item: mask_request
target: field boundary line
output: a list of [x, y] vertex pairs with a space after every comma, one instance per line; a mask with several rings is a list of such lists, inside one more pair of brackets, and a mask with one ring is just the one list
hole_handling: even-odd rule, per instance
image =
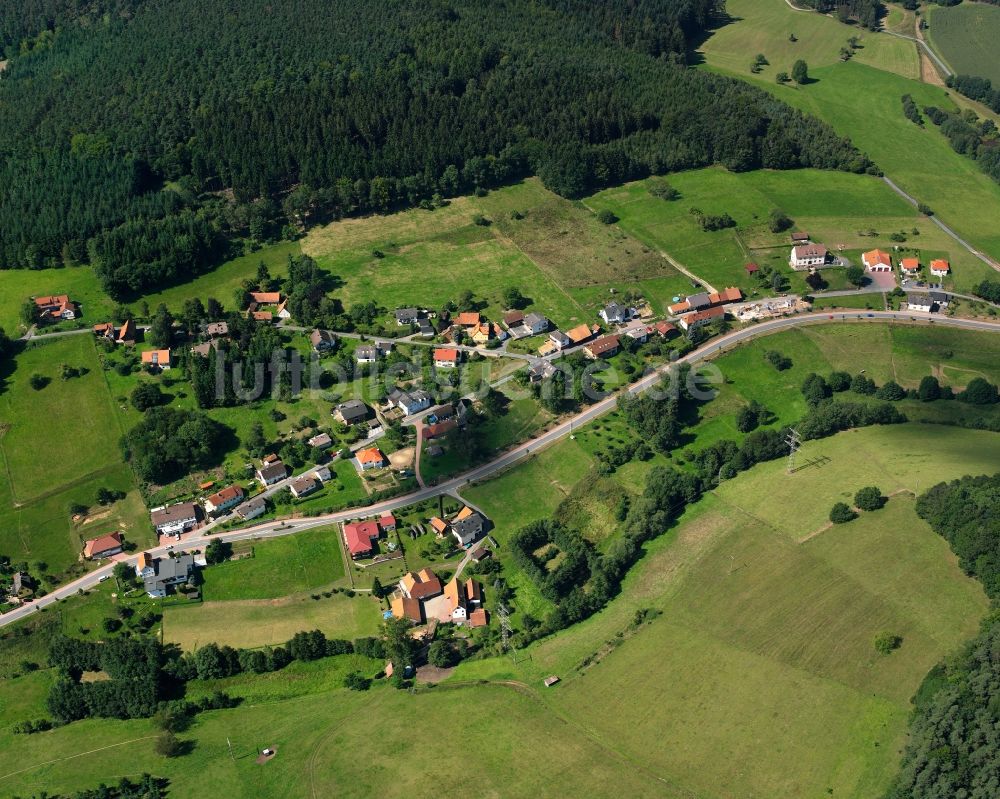
[[152, 735], [128, 740], [84, 752], [79, 753], [33, 765], [4, 775], [0, 775], [0, 781], [25, 772], [35, 770], [42, 767], [92, 754], [114, 748], [145, 740], [152, 740], [159, 736]]

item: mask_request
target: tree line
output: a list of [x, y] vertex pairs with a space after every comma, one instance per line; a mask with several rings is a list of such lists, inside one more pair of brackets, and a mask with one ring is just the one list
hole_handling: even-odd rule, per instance
[[[928, 674], [914, 699], [915, 709], [900, 770], [885, 799], [937, 799], [947, 797], [995, 797], [1000, 773], [1000, 648], [1000, 615], [995, 610], [984, 620], [981, 631], [958, 655], [947, 659]], [[970, 476], [934, 486], [918, 498], [916, 511], [951, 547], [965, 572], [978, 578], [994, 603], [1000, 596], [1000, 473], [992, 476]]]
[[810, 7], [823, 14], [829, 14], [834, 13], [841, 22], [846, 23], [855, 22], [870, 30], [879, 30], [882, 18], [886, 10], [881, 0], [796, 0], [796, 5]]
[[[186, 279], [225, 255], [227, 239], [294, 236], [306, 226], [331, 218], [421, 204], [538, 174], [549, 188], [569, 197], [632, 178], [718, 163], [732, 169], [812, 167], [864, 171], [875, 167], [829, 127], [741, 81], [685, 68], [685, 53], [720, 4], [718, 0], [614, 0], [598, 4], [574, 0], [515, 0], [499, 5], [473, 0], [456, 6], [401, 0], [389, 15], [375, 0], [308, 0], [292, 5], [249, 0], [237, 8], [188, 0], [94, 1], [84, 13], [68, 0], [32, 0], [30, 19], [50, 33], [44, 46], [19, 48], [0, 81], [0, 179], [0, 266], [12, 269], [92, 262], [111, 296], [124, 299], [151, 286]], [[14, 17], [22, 3], [2, 0], [0, 19]], [[129, 13], [110, 13], [92, 25], [94, 7]], [[20, 21], [8, 35], [32, 36]]]
[[923, 112], [937, 126], [957, 153], [965, 155], [974, 160], [979, 168], [995, 181], [1000, 182], [1000, 137], [995, 124], [991, 119], [980, 119], [972, 109], [951, 112], [932, 106], [923, 107]]

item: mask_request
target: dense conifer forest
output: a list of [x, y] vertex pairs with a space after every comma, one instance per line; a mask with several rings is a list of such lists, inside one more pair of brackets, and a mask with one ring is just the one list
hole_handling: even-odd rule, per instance
[[0, 27], [9, 62], [0, 80], [0, 267], [37, 268], [65, 263], [94, 263], [110, 294], [124, 298], [211, 266], [233, 237], [274, 238], [337, 215], [382, 211], [500, 184], [530, 173], [567, 197], [642, 175], [718, 163], [733, 169], [814, 167], [860, 171], [874, 167], [833, 130], [741, 82], [685, 68], [686, 52], [721, 0], [537, 0], [419, 0], [302, 0], [293, 4], [255, 0], [29, 0], [0, 0]]

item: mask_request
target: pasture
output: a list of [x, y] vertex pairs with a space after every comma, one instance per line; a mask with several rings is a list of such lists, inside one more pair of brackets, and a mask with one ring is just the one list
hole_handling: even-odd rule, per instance
[[[75, 563], [83, 540], [117, 529], [124, 529], [128, 537], [142, 547], [152, 541], [146, 510], [127, 466], [123, 464], [118, 442], [123, 432], [91, 336], [82, 333], [27, 347], [15, 357], [15, 369], [0, 397], [0, 458], [3, 468], [0, 478], [0, 548], [12, 558], [46, 563], [50, 573], [57, 574]], [[95, 505], [96, 490], [102, 486], [127, 493], [125, 499], [103, 509]], [[90, 515], [74, 523], [68, 508], [74, 503], [94, 507]], [[61, 379], [63, 364], [81, 371], [79, 376]], [[32, 388], [30, 380], [35, 373], [48, 380], [40, 389]]]
[[[854, 54], [853, 60], [914, 79], [919, 79], [919, 63], [915, 47], [911, 42], [843, 25], [831, 18], [812, 12], [795, 12], [782, 0], [726, 0], [726, 14], [733, 21], [718, 28], [701, 46], [699, 52], [711, 65], [745, 76], [752, 75], [750, 68], [756, 54], [763, 54], [769, 62], [759, 74], [760, 79], [773, 80], [778, 71], [790, 72], [795, 59], [805, 59], [810, 67], [840, 64], [841, 51], [850, 36], [857, 36], [861, 46]], [[793, 33], [796, 41], [789, 40]]]
[[210, 642], [238, 647], [257, 647], [283, 644], [298, 631], [320, 629], [329, 637], [350, 639], [376, 634], [381, 618], [378, 602], [366, 593], [351, 597], [344, 593], [333, 594], [329, 597], [319, 593], [314, 600], [311, 593], [301, 593], [274, 599], [252, 600], [205, 601], [200, 604], [166, 606], [163, 610], [163, 638], [189, 651]]
[[203, 573], [204, 580], [203, 595], [206, 601], [221, 601], [276, 598], [333, 585], [345, 577], [338, 529], [327, 528], [252, 543], [252, 556], [233, 560], [207, 568]]
[[1000, 61], [997, 57], [997, 41], [1000, 36], [1000, 7], [983, 3], [963, 3], [952, 7], [929, 6], [926, 11], [929, 27], [926, 34], [939, 56], [957, 73], [978, 76], [991, 79], [995, 85], [1000, 85]]
[[[584, 208], [548, 192], [536, 178], [477, 197], [461, 197], [434, 211], [416, 209], [395, 214], [342, 220], [312, 231], [303, 242], [303, 251], [313, 256], [343, 284], [337, 293], [346, 305], [371, 299], [387, 309], [417, 304], [436, 309], [469, 288], [483, 304], [487, 317], [500, 318], [503, 288], [516, 285], [530, 301], [526, 309], [543, 313], [561, 327], [590, 318], [610, 287], [638, 286], [651, 279], [677, 279], [677, 273], [666, 261], [614, 226], [602, 225]], [[477, 214], [489, 221], [488, 225], [474, 224]]]

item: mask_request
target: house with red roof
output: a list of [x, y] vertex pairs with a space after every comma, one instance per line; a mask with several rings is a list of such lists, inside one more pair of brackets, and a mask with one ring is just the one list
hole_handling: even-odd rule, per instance
[[678, 323], [687, 331], [699, 326], [706, 324], [714, 320], [724, 318], [725, 314], [724, 308], [720, 306], [716, 306], [704, 310], [691, 313], [681, 316]]
[[358, 451], [356, 456], [360, 467], [363, 471], [372, 468], [380, 468], [386, 465], [386, 458], [377, 446], [364, 449]]
[[379, 519], [378, 523], [381, 530], [387, 532], [391, 530], [395, 530], [397, 525], [397, 521], [392, 513], [385, 513]]
[[460, 351], [453, 348], [436, 348], [433, 353], [434, 365], [439, 368], [456, 368], [460, 361]]
[[759, 272], [760, 266], [755, 263], [752, 262], [745, 264], [745, 270], [748, 276], [751, 276]]
[[950, 264], [947, 260], [941, 259], [933, 259], [930, 264], [930, 270], [931, 274], [937, 277], [943, 277], [950, 273]]
[[920, 266], [920, 262], [918, 258], [907, 257], [900, 260], [900, 267], [903, 274], [907, 276], [915, 276], [919, 272]]
[[120, 532], [116, 531], [87, 541], [86, 540], [83, 551], [83, 556], [88, 559], [95, 560], [103, 559], [122, 552], [123, 546], [123, 537]]
[[374, 544], [382, 535], [382, 531], [378, 523], [373, 520], [360, 521], [362, 522], [344, 523], [343, 528], [343, 535], [345, 544], [352, 559], [368, 558], [373, 552]]
[[620, 342], [618, 336], [612, 335], [610, 336], [605, 336], [589, 343], [584, 347], [584, 354], [589, 358], [593, 360], [606, 357], [610, 357], [616, 354], [620, 347]]
[[403, 596], [419, 600], [427, 599], [441, 594], [443, 589], [440, 580], [433, 571], [425, 567], [418, 572], [407, 572], [400, 581], [399, 586]]
[[871, 272], [888, 272], [892, 270], [893, 266], [891, 256], [887, 253], [879, 249], [874, 250], [863, 253], [862, 257], [862, 261], [867, 270]]
[[226, 511], [240, 503], [246, 495], [240, 486], [231, 485], [207, 497], [204, 502], [204, 506], [207, 513], [212, 514], [218, 514]]
[[51, 295], [47, 296], [34, 297], [34, 301], [39, 319], [45, 321], [51, 321], [75, 319], [77, 314], [75, 304], [69, 299], [68, 295]]

